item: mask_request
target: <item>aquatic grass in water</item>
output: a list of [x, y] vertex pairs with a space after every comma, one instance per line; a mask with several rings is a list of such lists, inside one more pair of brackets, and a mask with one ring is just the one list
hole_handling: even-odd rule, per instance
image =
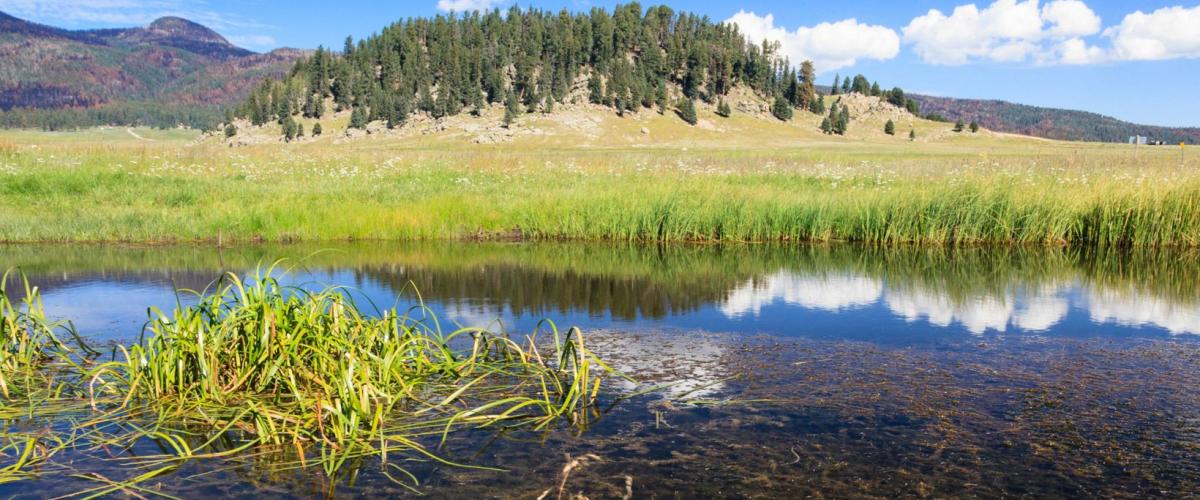
[[[575, 328], [563, 335], [550, 323], [522, 340], [477, 329], [461, 329], [446, 334], [425, 308], [367, 314], [339, 287], [314, 291], [282, 286], [269, 269], [247, 282], [231, 274], [217, 283], [212, 293], [197, 293], [197, 305], [177, 308], [171, 315], [154, 310], [142, 341], [129, 347], [119, 346], [110, 362], [68, 362], [54, 372], [41, 369], [50, 350], [69, 350], [53, 336], [54, 326], [44, 321], [36, 288], [25, 291], [26, 311], [3, 304], [7, 346], [4, 374], [8, 381], [41, 371], [61, 385], [52, 396], [36, 400], [25, 391], [10, 406], [25, 405], [46, 424], [41, 434], [58, 443], [57, 449], [128, 448], [145, 439], [159, 443], [166, 453], [129, 462], [137, 476], [120, 481], [80, 473], [78, 477], [101, 483], [90, 493], [135, 492], [137, 483], [174, 470], [185, 460], [234, 456], [259, 446], [295, 448], [299, 462], [288, 467], [321, 466], [332, 476], [348, 461], [377, 456], [395, 480], [414, 488], [416, 481], [391, 456], [448, 463], [437, 450], [460, 429], [525, 430], [544, 432], [565, 425], [582, 431], [598, 413], [603, 378], [614, 372], [585, 348], [583, 334]], [[16, 458], [13, 471], [19, 471], [37, 442], [7, 427], [0, 454]], [[71, 413], [70, 426], [52, 417]], [[0, 471], [0, 482], [22, 477]], [[5, 417], [17, 417], [6, 405]]]

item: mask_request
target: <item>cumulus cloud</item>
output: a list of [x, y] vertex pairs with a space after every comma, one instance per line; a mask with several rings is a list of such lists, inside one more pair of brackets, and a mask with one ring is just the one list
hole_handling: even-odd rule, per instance
[[1148, 14], [1138, 11], [1126, 16], [1120, 24], [1105, 31], [1105, 35], [1112, 39], [1111, 57], [1118, 60], [1160, 60], [1178, 58], [1200, 58], [1200, 5], [1190, 8], [1177, 6], [1158, 9]]
[[462, 12], [479, 11], [486, 11], [498, 6], [505, 4], [510, 3], [510, 0], [438, 0], [437, 5], [438, 9], [444, 11]]
[[1041, 19], [1050, 25], [1046, 32], [1049, 36], [1060, 37], [1076, 37], [1093, 35], [1101, 31], [1101, 18], [1083, 2], [1079, 0], [1061, 0], [1048, 2], [1041, 10]]
[[1189, 8], [1178, 6], [1161, 8], [1150, 13], [1139, 11], [1126, 15], [1120, 24], [1102, 30], [1102, 19], [1083, 0], [1053, 0], [1040, 6], [1039, 0], [997, 0], [983, 9], [973, 4], [959, 5], [948, 15], [935, 8], [914, 19], [902, 30], [905, 43], [911, 45], [922, 60], [930, 64], [956, 65], [979, 61], [1080, 65], [1122, 61], [1200, 58], [1200, 6]]
[[[1101, 19], [1081, 0], [1052, 0], [1039, 8], [1039, 0], [998, 0], [982, 10], [974, 4], [957, 6], [949, 16], [935, 8], [914, 19], [903, 30], [905, 42], [912, 45], [920, 58], [928, 63], [951, 65], [980, 60], [1004, 62], [1022, 62], [1032, 58], [1040, 62], [1053, 62], [1052, 55], [1063, 53], [1062, 43], [1101, 32]], [[1079, 60], [1088, 50], [1080, 51], [1077, 42], [1071, 42], [1072, 56]]]
[[783, 55], [796, 64], [811, 59], [819, 72], [827, 72], [855, 65], [860, 59], [887, 60], [895, 58], [900, 49], [900, 38], [894, 30], [883, 26], [863, 24], [852, 18], [832, 23], [825, 22], [809, 27], [800, 27], [791, 32], [785, 27], [776, 25], [772, 13], [764, 16], [742, 10], [725, 22], [737, 25], [742, 34], [755, 43], [760, 43], [764, 40], [778, 42]]

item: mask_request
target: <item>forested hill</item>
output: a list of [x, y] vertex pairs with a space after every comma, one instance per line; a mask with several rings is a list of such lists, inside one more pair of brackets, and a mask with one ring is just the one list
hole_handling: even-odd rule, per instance
[[166, 17], [140, 28], [70, 31], [25, 21], [0, 12], [0, 126], [59, 129], [106, 124], [203, 127], [220, 123], [225, 109], [244, 99], [252, 88], [266, 77], [282, 77], [305, 52], [286, 49], [260, 55], [234, 45], [204, 26], [180, 18]]
[[976, 121], [987, 129], [1054, 139], [1067, 140], [1109, 142], [1126, 142], [1130, 136], [1139, 135], [1173, 144], [1181, 142], [1200, 145], [1200, 128], [1172, 128], [1135, 124], [1090, 112], [1038, 107], [994, 100], [979, 100], [938, 97], [908, 94], [919, 103], [923, 114], [932, 115], [951, 121], [959, 120]]
[[658, 5], [645, 11], [636, 3], [616, 7], [612, 12], [598, 8], [586, 13], [553, 12], [531, 9], [405, 20], [384, 28], [380, 34], [353, 44], [349, 39], [339, 55], [320, 49], [310, 58], [299, 62], [284, 82], [268, 82], [256, 90], [238, 112], [256, 125], [277, 120], [283, 122], [298, 113], [317, 118], [326, 112], [324, 101], [329, 98], [337, 109], [353, 109], [352, 126], [363, 126], [367, 121], [384, 120], [391, 126], [403, 124], [412, 113], [423, 112], [436, 118], [479, 110], [489, 104], [505, 104], [509, 113], [553, 112], [554, 106], [582, 99], [610, 107], [620, 113], [674, 109], [684, 116], [697, 99], [716, 104], [736, 86], [745, 86], [773, 103], [778, 116], [817, 106], [812, 64], [799, 62], [799, 71], [770, 44], [750, 45], [736, 27]]

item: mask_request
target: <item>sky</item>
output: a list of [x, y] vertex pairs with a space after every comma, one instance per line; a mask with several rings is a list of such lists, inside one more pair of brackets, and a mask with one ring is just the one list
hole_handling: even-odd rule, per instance
[[[776, 40], [792, 61], [814, 60], [820, 83], [830, 84], [836, 75], [863, 74], [887, 88], [898, 86], [908, 91], [950, 97], [998, 99], [1028, 104], [1092, 111], [1139, 123], [1173, 126], [1200, 126], [1200, 4], [1195, 0], [979, 0], [840, 1], [668, 0], [641, 2], [644, 7], [661, 3], [738, 25], [751, 40]], [[259, 52], [279, 47], [340, 47], [347, 34], [359, 40], [400, 19], [448, 12], [512, 6], [585, 11], [593, 7], [610, 8], [620, 2], [593, 0], [338, 0], [0, 0], [0, 11], [35, 22], [73, 29], [138, 26], [164, 15], [178, 15], [209, 26], [236, 44]]]

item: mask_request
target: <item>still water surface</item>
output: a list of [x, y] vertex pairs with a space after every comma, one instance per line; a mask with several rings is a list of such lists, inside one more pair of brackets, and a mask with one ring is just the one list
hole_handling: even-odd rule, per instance
[[[104, 344], [136, 341], [151, 306], [167, 311], [190, 298], [175, 288], [203, 290], [224, 272], [248, 274], [282, 257], [288, 283], [309, 287], [340, 285], [361, 304], [406, 308], [422, 303], [446, 321], [445, 330], [474, 325], [521, 334], [545, 319], [591, 332], [595, 350], [636, 379], [670, 385], [669, 389], [619, 406], [586, 434], [467, 440], [455, 457], [508, 470], [503, 473], [428, 467], [420, 471], [423, 492], [435, 496], [536, 496], [559, 485], [566, 458], [593, 454], [597, 459], [572, 473], [567, 490], [595, 497], [754, 496], [836, 495], [1047, 495], [1176, 496], [1200, 485], [1200, 481], [1200, 255], [1192, 251], [1090, 251], [1063, 249], [881, 249], [853, 246], [770, 247], [638, 246], [557, 244], [360, 244], [236, 248], [0, 246], [0, 267], [20, 267], [41, 288], [48, 313], [71, 320], [82, 335]], [[358, 495], [402, 494], [366, 465], [355, 477], [330, 480], [316, 472], [266, 473], [242, 463], [236, 472], [209, 473], [198, 463], [157, 485], [164, 491], [193, 496], [248, 494], [312, 497], [330, 491]], [[70, 491], [70, 483], [46, 479], [43, 486]]]

